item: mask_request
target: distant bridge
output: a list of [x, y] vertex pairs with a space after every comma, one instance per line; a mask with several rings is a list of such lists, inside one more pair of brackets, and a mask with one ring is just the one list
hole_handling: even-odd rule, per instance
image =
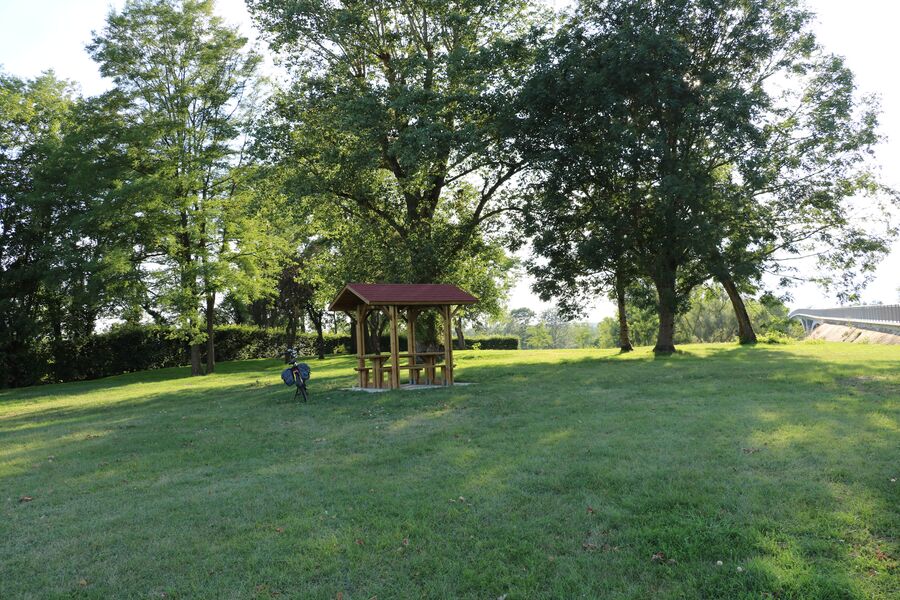
[[822, 323], [831, 323], [857, 327], [864, 329], [882, 330], [891, 333], [897, 333], [900, 329], [900, 305], [869, 305], [862, 306], [822, 309], [807, 308], [794, 310], [789, 314], [789, 318], [796, 318], [802, 322], [806, 334]]

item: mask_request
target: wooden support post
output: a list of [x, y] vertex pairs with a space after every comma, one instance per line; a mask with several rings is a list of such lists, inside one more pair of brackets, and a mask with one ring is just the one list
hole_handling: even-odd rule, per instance
[[442, 309], [444, 325], [444, 347], [445, 369], [444, 385], [453, 385], [453, 367], [452, 348], [451, 325], [451, 313], [450, 306], [444, 306]]
[[[416, 353], [415, 340], [415, 330], [418, 313], [418, 309], [412, 308], [407, 308], [407, 350], [409, 354], [413, 355]], [[410, 358], [414, 360], [414, 356]]]
[[360, 388], [365, 388], [368, 384], [368, 378], [363, 370], [365, 367], [365, 335], [366, 329], [365, 325], [366, 311], [365, 306], [357, 305], [356, 332], [357, 350], [358, 364], [358, 368], [361, 369], [358, 373], [358, 384]]
[[389, 306], [390, 324], [390, 349], [391, 355], [390, 378], [390, 385], [391, 389], [399, 389], [400, 385], [399, 380], [399, 358], [398, 313], [398, 308], [395, 306]]
[[[416, 321], [418, 314], [418, 309], [411, 307], [407, 307], [407, 353], [409, 357], [408, 361], [411, 366], [415, 367], [417, 363], [416, 358], [415, 331]], [[419, 384], [419, 372], [415, 370], [410, 370], [410, 382], [414, 384]]]

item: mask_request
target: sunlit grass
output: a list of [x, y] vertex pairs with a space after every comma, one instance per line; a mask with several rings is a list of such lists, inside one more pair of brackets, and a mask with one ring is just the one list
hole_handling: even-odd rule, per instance
[[274, 360], [222, 364], [214, 376], [190, 379], [186, 369], [169, 369], [88, 382], [0, 392], [0, 597], [240, 597], [381, 598], [412, 597], [533, 598], [537, 597], [888, 598], [900, 596], [900, 427], [900, 348], [870, 345], [800, 344], [743, 348], [726, 345], [685, 346], [679, 355], [656, 360], [646, 348], [622, 357], [611, 351], [461, 352], [456, 378], [477, 384], [453, 389], [371, 395], [343, 391], [353, 382], [352, 357], [312, 361], [311, 403], [298, 405], [277, 377], [282, 366]]

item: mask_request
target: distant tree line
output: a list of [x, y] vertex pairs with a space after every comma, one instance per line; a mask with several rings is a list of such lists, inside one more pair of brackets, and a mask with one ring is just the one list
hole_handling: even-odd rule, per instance
[[[760, 323], [747, 299], [760, 296], [767, 273], [790, 282], [813, 279], [849, 301], [866, 282], [895, 232], [886, 221], [897, 196], [878, 182], [869, 159], [878, 140], [876, 103], [857, 94], [851, 70], [817, 44], [809, 28], [813, 15], [797, 0], [585, 0], [558, 14], [541, 2], [524, 0], [420, 1], [246, 0], [268, 49], [251, 48], [238, 30], [215, 15], [212, 0], [133, 0], [107, 17], [87, 48], [112, 89], [88, 98], [49, 71], [31, 80], [0, 72], [0, 386], [31, 384], [106, 323], [159, 324], [189, 348], [186, 358], [194, 375], [215, 371], [215, 325], [230, 323], [284, 329], [289, 343], [306, 330], [316, 334], [319, 355], [325, 355], [325, 333], [356, 332], [348, 317], [327, 313], [328, 302], [348, 280], [460, 284], [481, 299], [453, 322], [457, 334], [500, 315], [517, 266], [508, 253], [529, 243], [536, 257], [526, 265], [542, 297], [558, 302], [558, 319], [573, 319], [599, 294], [617, 301], [619, 347], [627, 351], [643, 332], [640, 314], [655, 313], [655, 350], [671, 353], [677, 340], [692, 340], [689, 306], [698, 286], [720, 286], [734, 313], [740, 342], [753, 342]], [[366, 347], [378, 351], [386, 321], [374, 312], [365, 324]], [[438, 316], [419, 319], [421, 343], [437, 344]], [[286, 74], [272, 81], [260, 72], [265, 51], [278, 60]]]
[[[619, 321], [617, 317], [605, 317], [598, 323], [569, 320], [553, 308], [538, 313], [528, 308], [516, 308], [492, 318], [489, 322], [471, 329], [473, 334], [511, 335], [519, 338], [522, 349], [620, 348]], [[737, 341], [739, 334], [739, 326], [726, 292], [719, 287], [706, 285], [694, 289], [689, 300], [689, 308], [678, 315], [676, 343], [720, 343]], [[799, 338], [804, 331], [799, 323], [788, 319], [788, 309], [781, 300], [770, 295], [764, 295], [758, 299], [748, 298], [746, 304], [749, 313], [759, 332], [767, 341], [780, 342]], [[654, 345], [658, 328], [657, 314], [653, 306], [636, 302], [628, 304], [628, 319], [631, 341], [636, 346], [649, 346]]]

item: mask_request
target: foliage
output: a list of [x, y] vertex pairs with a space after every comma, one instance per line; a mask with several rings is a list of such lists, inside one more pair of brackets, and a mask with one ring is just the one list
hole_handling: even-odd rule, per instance
[[280, 145], [273, 150], [276, 160], [292, 163], [312, 192], [340, 205], [348, 217], [369, 223], [395, 241], [396, 281], [438, 282], [459, 271], [456, 262], [472, 252], [492, 218], [508, 209], [513, 199], [508, 184], [525, 166], [510, 146], [508, 124], [515, 114], [509, 99], [521, 83], [521, 75], [528, 64], [529, 50], [521, 41], [529, 17], [521, 0], [483, 0], [461, 3], [427, 2], [411, 5], [400, 1], [328, 2], [317, 0], [285, 3], [279, 0], [251, 0], [248, 4], [260, 27], [270, 35], [273, 49], [286, 58], [293, 69], [293, 84], [276, 98], [276, 111], [281, 123]]
[[[65, 340], [53, 345], [45, 343], [35, 345], [27, 380], [22, 373], [13, 387], [39, 384], [96, 379], [124, 373], [181, 366], [189, 363], [189, 347], [186, 341], [174, 335], [171, 326], [137, 326], [121, 325], [101, 334], [95, 334], [76, 340]], [[214, 339], [218, 360], [226, 361], [281, 357], [287, 347], [295, 347], [300, 355], [313, 356], [319, 353], [320, 345], [326, 355], [356, 354], [350, 335], [323, 332], [320, 339], [316, 332], [296, 332], [292, 341], [284, 330], [264, 328], [247, 325], [217, 325], [214, 329]], [[483, 350], [518, 350], [520, 340], [512, 336], [467, 336], [465, 349], [472, 349], [477, 345]], [[400, 336], [401, 346], [405, 350], [406, 337]], [[382, 348], [390, 344], [386, 336], [382, 341]]]
[[529, 349], [545, 349], [552, 348], [554, 344], [554, 340], [550, 330], [545, 322], [540, 322], [536, 325], [531, 326], [527, 328], [526, 347]]
[[[213, 14], [212, 0], [136, 0], [108, 16], [106, 27], [95, 35], [88, 49], [104, 76], [112, 78], [116, 86], [109, 96], [125, 122], [121, 137], [134, 166], [118, 190], [145, 232], [146, 245], [142, 248], [141, 267], [157, 310], [170, 314], [179, 336], [191, 343], [194, 374], [199, 374], [199, 344], [205, 341], [213, 324], [216, 295], [242, 282], [257, 287], [263, 278], [258, 268], [265, 243], [254, 236], [260, 230], [242, 207], [240, 167], [245, 159], [241, 139], [242, 121], [260, 57], [244, 50], [247, 40]], [[241, 270], [253, 270], [258, 279], [241, 277]], [[205, 320], [200, 314], [201, 302], [205, 303]], [[208, 370], [215, 365], [210, 352]]]
[[[638, 0], [586, 1], [547, 47], [520, 101], [524, 117], [520, 134], [522, 150], [540, 169], [525, 221], [526, 232], [534, 238], [534, 248], [546, 261], [533, 265], [541, 293], [563, 297], [562, 303], [575, 306], [607, 286], [610, 272], [630, 272], [653, 282], [660, 326], [656, 347], [661, 353], [674, 350], [676, 316], [694, 287], [712, 278], [733, 290], [739, 285], [752, 290], [763, 272], [775, 269], [779, 259], [811, 253], [834, 275], [829, 283], [851, 290], [886, 250], [891, 228], [873, 231], [867, 226], [886, 216], [885, 193], [865, 161], [877, 139], [875, 106], [856, 97], [852, 75], [841, 60], [819, 49], [810, 30], [811, 15], [800, 2], [671, 0], [649, 3]], [[854, 218], [854, 195], [866, 195], [867, 218]], [[745, 317], [737, 294], [732, 300], [742, 321]]]
[[[171, 326], [119, 326], [107, 332], [76, 340], [65, 340], [53, 351], [42, 344], [37, 347], [32, 378], [22, 384], [74, 381], [106, 377], [123, 373], [180, 366], [190, 363], [189, 347], [186, 341], [174, 335]], [[219, 360], [224, 361], [281, 357], [289, 344], [284, 331], [250, 326], [225, 325], [214, 327], [214, 339]], [[293, 345], [302, 355], [313, 355], [318, 351], [317, 335], [300, 333], [296, 336]], [[324, 349], [330, 354], [339, 346], [349, 347], [350, 340], [347, 335], [324, 334]]]
[[[454, 389], [372, 395], [344, 391], [354, 380], [355, 357], [329, 358], [313, 366], [309, 405], [291, 403], [292, 390], [280, 383], [281, 360], [227, 363], [203, 379], [189, 379], [187, 367], [134, 374], [91, 382], [0, 392], [0, 479], [7, 491], [0, 506], [0, 578], [3, 597], [155, 597], [442, 598], [764, 598], [833, 598], [886, 600], [896, 598], [899, 512], [896, 481], [900, 452], [891, 424], [900, 420], [900, 347], [824, 343], [750, 347], [690, 346], [671, 358], [655, 359], [647, 348], [620, 356], [617, 350], [458, 353], [457, 379], [478, 384]], [[652, 561], [661, 552], [675, 563]]]
[[519, 350], [519, 339], [515, 337], [503, 336], [466, 336], [466, 350]]
[[[84, 293], [65, 295], [63, 281], [54, 286], [59, 262], [74, 255], [70, 252], [62, 253], [57, 242], [64, 233], [57, 216], [68, 207], [68, 197], [52, 198], [45, 191], [41, 174], [46, 165], [59, 150], [64, 130], [70, 122], [74, 100], [69, 84], [56, 78], [51, 72], [27, 81], [0, 73], [0, 387], [25, 384], [33, 379], [42, 358], [33, 341], [45, 335], [61, 340], [65, 325], [81, 324], [84, 320], [94, 321], [80, 310]], [[82, 286], [93, 283], [89, 274], [79, 278]]]
[[[730, 342], [736, 339], [738, 334], [738, 323], [728, 297], [720, 287], [702, 286], [691, 291], [688, 308], [678, 314], [676, 342], [681, 343], [713, 343]], [[758, 299], [746, 298], [747, 309], [760, 334], [760, 341], [783, 340], [796, 340], [802, 337], [802, 327], [798, 322], [787, 319], [788, 309], [781, 300], [770, 295], [763, 295]], [[654, 310], [636, 301], [628, 314], [633, 339], [636, 346], [652, 345], [658, 324]], [[618, 321], [607, 317], [599, 325], [601, 348], [618, 347]]]
[[[468, 350], [475, 349], [476, 345], [480, 350], [515, 350], [519, 349], [519, 338], [510, 336], [496, 335], [467, 335], [465, 339], [466, 349]], [[401, 351], [406, 351], [407, 347], [406, 343], [407, 337], [402, 334], [398, 336]], [[382, 336], [380, 342], [382, 348], [389, 348], [389, 336]], [[438, 351], [443, 351], [443, 344], [438, 344], [436, 347]]]

